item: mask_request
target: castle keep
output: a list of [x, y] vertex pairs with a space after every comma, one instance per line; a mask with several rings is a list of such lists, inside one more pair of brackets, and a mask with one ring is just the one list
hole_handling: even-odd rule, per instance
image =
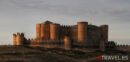
[[23, 33], [21, 33], [13, 34], [13, 39], [14, 45], [23, 45], [36, 46], [53, 47], [63, 48], [68, 49], [73, 48], [77, 47], [76, 48], [80, 47], [85, 48], [98, 48], [104, 50], [105, 43], [109, 42], [108, 41], [108, 25], [104, 25], [98, 26], [90, 24], [87, 23], [89, 22], [77, 22], [77, 24], [75, 25], [70, 26], [66, 25], [61, 25], [57, 23], [55, 23], [48, 21], [43, 22], [45, 23], [37, 23], [36, 26], [36, 38], [34, 39], [27, 39], [25, 38]]

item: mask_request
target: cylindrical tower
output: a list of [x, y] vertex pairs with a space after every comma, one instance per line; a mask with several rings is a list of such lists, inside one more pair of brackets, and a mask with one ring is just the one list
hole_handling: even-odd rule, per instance
[[87, 41], [87, 28], [88, 22], [78, 22], [78, 43], [82, 44], [81, 45], [86, 41]]
[[50, 25], [50, 39], [53, 40], [57, 40], [58, 38], [58, 32], [59, 24], [55, 24], [53, 23], [51, 24]]
[[40, 39], [41, 37], [41, 24], [37, 23], [39, 24], [36, 24], [36, 39]]
[[100, 29], [101, 27], [101, 40], [105, 42], [106, 44], [108, 40], [108, 25], [101, 25]]
[[45, 35], [44, 28], [44, 23], [41, 23], [41, 37], [43, 40]]
[[45, 30], [44, 28], [45, 34], [45, 39], [50, 39], [50, 24], [53, 22], [47, 21], [45, 23], [44, 21], [44, 26]]
[[22, 40], [23, 40], [20, 33], [17, 33], [16, 41], [16, 45], [22, 45]]
[[13, 45], [16, 45], [16, 34], [13, 34]]
[[71, 48], [71, 41], [69, 37], [67, 36], [65, 36], [64, 39], [64, 47], [66, 50], [70, 50]]
[[101, 25], [100, 27], [101, 33], [100, 46], [99, 47], [101, 51], [105, 51], [105, 46], [108, 41], [108, 25]]

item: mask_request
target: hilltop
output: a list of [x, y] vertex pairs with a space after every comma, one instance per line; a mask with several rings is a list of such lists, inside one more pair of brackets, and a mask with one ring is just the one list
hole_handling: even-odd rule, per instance
[[98, 62], [98, 60], [96, 60], [96, 57], [101, 55], [104, 54], [109, 54], [114, 55], [112, 54], [116, 55], [114, 54], [119, 55], [130, 55], [130, 54], [128, 54], [129, 52], [113, 51], [112, 53], [108, 52], [102, 52], [98, 51], [94, 52], [88, 52], [74, 51], [59, 49], [50, 49], [38, 47], [33, 48], [31, 47], [15, 46], [0, 46], [0, 62], [87, 62], [85, 61], [90, 62], [96, 61]]

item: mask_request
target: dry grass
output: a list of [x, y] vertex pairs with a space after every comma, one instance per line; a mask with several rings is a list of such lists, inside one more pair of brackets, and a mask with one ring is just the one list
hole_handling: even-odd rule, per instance
[[[93, 52], [89, 52], [73, 51], [68, 51], [60, 49], [54, 49], [38, 48], [23, 47], [17, 46], [0, 46], [0, 62], [104, 62], [104, 61], [98, 61], [95, 59], [94, 59], [91, 58], [95, 58], [100, 55], [105, 54], [112, 54], [109, 52], [98, 52], [100, 51]], [[113, 54], [122, 55], [127, 54], [125, 55], [130, 55], [130, 53], [124, 53], [116, 51], [113, 51], [112, 55]], [[120, 61], [123, 62], [130, 62], [130, 61]], [[115, 61], [113, 62], [117, 62], [119, 61]], [[93, 59], [92, 60], [88, 60], [91, 59]], [[108, 62], [106, 60], [105, 62]], [[112, 62], [111, 60], [110, 62]]]

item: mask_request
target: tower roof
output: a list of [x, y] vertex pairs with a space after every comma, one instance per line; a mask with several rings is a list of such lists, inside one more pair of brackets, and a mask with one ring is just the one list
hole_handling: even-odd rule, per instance
[[43, 23], [53, 23], [48, 20]]

